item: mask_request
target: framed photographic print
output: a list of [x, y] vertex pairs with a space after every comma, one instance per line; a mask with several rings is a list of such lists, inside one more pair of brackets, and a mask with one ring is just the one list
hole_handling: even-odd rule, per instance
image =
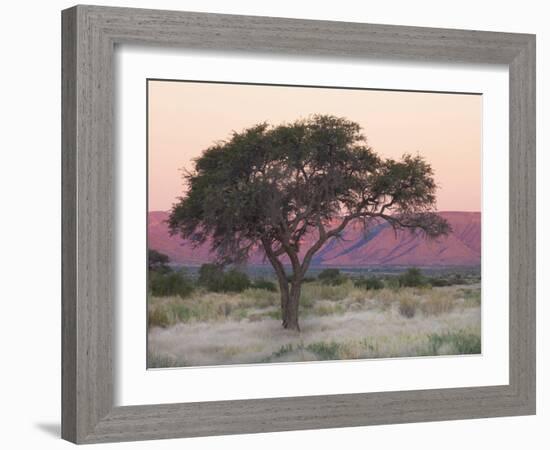
[[533, 35], [86, 6], [63, 10], [63, 438], [79, 443], [216, 435], [529, 414], [535, 414], [535, 43]]

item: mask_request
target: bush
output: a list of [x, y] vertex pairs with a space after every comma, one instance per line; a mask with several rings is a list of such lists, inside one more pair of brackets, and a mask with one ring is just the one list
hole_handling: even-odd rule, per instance
[[401, 287], [417, 287], [424, 286], [428, 283], [426, 279], [421, 272], [419, 268], [413, 267], [414, 268], [409, 268], [406, 272], [399, 276], [399, 283]]
[[149, 288], [153, 296], [160, 297], [174, 296], [175, 295], [183, 298], [189, 295], [193, 292], [194, 287], [191, 280], [184, 271], [172, 272], [165, 273], [157, 271], [150, 271]]
[[[318, 281], [318, 279], [314, 277], [310, 276], [307, 276], [302, 278], [302, 283], [310, 283]], [[293, 278], [292, 275], [287, 275], [287, 277], [286, 278], [288, 283], [291, 283]]]
[[399, 277], [395, 276], [390, 276], [386, 278], [385, 277], [384, 283], [387, 288], [392, 289], [399, 289], [400, 285], [400, 282]]
[[246, 274], [235, 269], [232, 269], [226, 272], [223, 271], [222, 267], [214, 264], [203, 264], [199, 270], [199, 277], [198, 281], [201, 286], [212, 292], [241, 292], [252, 286], [249, 278]]
[[335, 278], [340, 276], [340, 269], [330, 268], [329, 269], [325, 269], [318, 274], [318, 279], [321, 280], [326, 280]]
[[462, 285], [467, 284], [467, 281], [462, 274], [458, 273], [459, 274], [454, 273], [456, 274], [453, 274], [449, 281], [450, 285]]
[[337, 286], [342, 284], [348, 279], [343, 275], [341, 274], [339, 269], [328, 268], [330, 269], [325, 269], [318, 275], [318, 279], [324, 284], [333, 286]]
[[277, 290], [276, 284], [271, 281], [260, 278], [261, 279], [258, 279], [253, 283], [252, 288], [266, 290], [270, 292], [276, 292]]
[[220, 266], [213, 264], [203, 264], [199, 270], [199, 274], [198, 283], [205, 288], [210, 291], [215, 292], [220, 292], [223, 281], [224, 275], [223, 270]]
[[171, 259], [166, 255], [154, 249], [148, 249], [148, 268], [151, 270], [155, 270], [163, 272], [171, 271], [168, 265]]
[[380, 279], [376, 277], [364, 278], [362, 277], [354, 281], [354, 285], [359, 288], [363, 288], [369, 290], [378, 290], [384, 288], [384, 282]]
[[415, 301], [409, 298], [405, 298], [400, 300], [398, 309], [400, 314], [405, 317], [407, 318], [411, 318], [415, 316], [416, 312], [416, 307], [417, 305]]
[[238, 271], [234, 269], [231, 269], [223, 275], [222, 283], [220, 287], [220, 291], [225, 292], [241, 292], [250, 287], [251, 283], [249, 277], [244, 273]]
[[453, 285], [447, 279], [438, 277], [432, 277], [427, 279], [427, 283], [434, 287], [443, 287]]

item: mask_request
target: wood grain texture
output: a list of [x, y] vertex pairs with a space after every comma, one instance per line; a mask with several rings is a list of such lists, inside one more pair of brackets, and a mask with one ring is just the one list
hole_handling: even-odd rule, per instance
[[[535, 39], [533, 35], [380, 25], [86, 6], [77, 6], [63, 12], [62, 102], [63, 242], [62, 321], [63, 389], [62, 437], [73, 442], [85, 443], [306, 429], [527, 414], [535, 413]], [[113, 173], [115, 160], [113, 113], [113, 46], [120, 43], [179, 47], [204, 51], [216, 50], [291, 55], [302, 58], [325, 56], [332, 58], [374, 58], [471, 63], [507, 64], [510, 74], [510, 384], [502, 386], [231, 401], [113, 407], [113, 367], [114, 262], [113, 245], [115, 199]]]
[[76, 49], [76, 10], [73, 9], [62, 15], [62, 34], [64, 38], [62, 44], [62, 221], [62, 406], [62, 435], [67, 439], [74, 441], [76, 440], [76, 368], [77, 343], [76, 324], [77, 293], [76, 288], [76, 269], [77, 265], [76, 246], [76, 97], [76, 62], [77, 58]]

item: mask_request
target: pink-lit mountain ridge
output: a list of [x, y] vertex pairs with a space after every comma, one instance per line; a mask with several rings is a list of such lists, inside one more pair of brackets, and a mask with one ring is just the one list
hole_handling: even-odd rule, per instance
[[[339, 267], [406, 266], [435, 267], [462, 266], [479, 266], [481, 254], [481, 214], [477, 212], [442, 212], [438, 213], [449, 222], [453, 231], [449, 236], [427, 241], [419, 234], [412, 234], [407, 231], [395, 231], [385, 222], [372, 227], [366, 234], [359, 224], [350, 224], [344, 231], [341, 239], [329, 241], [316, 255], [313, 262], [314, 266]], [[173, 263], [185, 265], [199, 265], [213, 260], [214, 256], [210, 251], [209, 242], [198, 248], [176, 236], [170, 236], [166, 222], [169, 213], [161, 211], [153, 211], [148, 214], [148, 246], [169, 256]], [[256, 265], [265, 264], [261, 251], [251, 256], [249, 264]], [[303, 247], [307, 249], [316, 236], [310, 235], [304, 238]]]

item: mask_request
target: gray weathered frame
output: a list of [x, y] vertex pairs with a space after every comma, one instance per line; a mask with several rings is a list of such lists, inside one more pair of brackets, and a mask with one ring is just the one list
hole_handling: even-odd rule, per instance
[[[62, 438], [78, 443], [86, 443], [307, 429], [534, 414], [535, 406], [535, 35], [257, 17], [88, 6], [76, 6], [62, 12], [62, 204], [63, 208], [62, 285]], [[509, 67], [510, 103], [510, 224], [510, 377], [508, 385], [481, 387], [246, 400], [114, 407], [112, 362], [114, 279], [113, 246], [114, 212], [113, 189], [113, 58], [114, 46], [120, 42], [201, 49], [357, 58], [374, 57], [417, 60], [496, 64], [505, 64]]]

